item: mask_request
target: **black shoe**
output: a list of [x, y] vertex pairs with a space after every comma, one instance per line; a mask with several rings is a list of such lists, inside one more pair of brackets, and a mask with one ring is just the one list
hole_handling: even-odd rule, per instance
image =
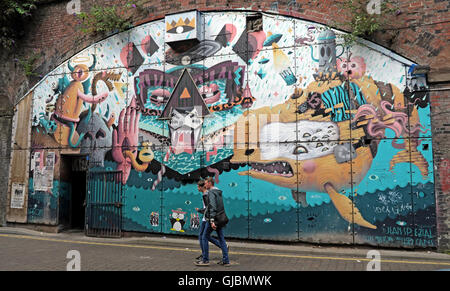
[[209, 262], [199, 261], [194, 263], [196, 264], [194, 265], [199, 266], [208, 266], [211, 264]]
[[198, 261], [201, 261], [203, 257], [202, 256], [201, 254], [200, 256], [196, 257], [197, 262]]
[[220, 261], [216, 264], [226, 267], [230, 267], [232, 265], [230, 263], [226, 263], [222, 261]]

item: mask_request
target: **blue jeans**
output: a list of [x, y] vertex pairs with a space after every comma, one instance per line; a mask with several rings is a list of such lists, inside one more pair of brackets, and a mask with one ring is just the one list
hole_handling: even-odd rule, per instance
[[[202, 252], [202, 256], [203, 254], [203, 249], [204, 251], [203, 242], [203, 236], [205, 232], [206, 228], [206, 225], [209, 225], [209, 222], [205, 221], [202, 221], [200, 226], [199, 233], [199, 239], [200, 245]], [[220, 244], [218, 240], [212, 237], [210, 237], [209, 240], [209, 242], [213, 243], [215, 245], [220, 248], [221, 248]]]
[[[202, 248], [202, 253], [203, 261], [205, 262], [209, 262], [209, 247], [208, 243], [211, 239], [211, 234], [213, 230], [209, 222], [205, 221], [205, 229], [203, 233], [201, 246]], [[219, 240], [218, 241], [219, 245], [217, 245], [221, 248], [223, 257], [222, 260], [225, 263], [229, 263], [228, 250], [226, 242], [224, 236], [223, 228], [217, 228], [216, 231]]]

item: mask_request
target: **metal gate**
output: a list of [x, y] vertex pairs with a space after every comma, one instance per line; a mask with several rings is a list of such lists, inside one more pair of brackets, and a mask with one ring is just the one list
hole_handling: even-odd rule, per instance
[[85, 233], [87, 236], [108, 237], [121, 237], [122, 223], [122, 203], [123, 189], [121, 181], [122, 181], [122, 171], [103, 171], [101, 172], [88, 172], [87, 178], [86, 205]]

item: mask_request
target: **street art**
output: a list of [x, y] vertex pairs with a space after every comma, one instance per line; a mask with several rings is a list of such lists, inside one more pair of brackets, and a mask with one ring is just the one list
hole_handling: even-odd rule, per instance
[[[411, 247], [427, 247], [436, 245], [434, 188], [428, 94], [414, 92], [414, 77], [408, 71], [408, 61], [388, 55], [375, 45], [344, 47], [339, 39], [340, 32], [312, 23], [287, 17], [263, 15], [261, 31], [247, 31], [245, 12], [214, 13], [181, 15], [145, 24], [108, 38], [77, 54], [46, 77], [34, 89], [32, 150], [36, 152], [46, 148], [66, 149], [89, 156], [90, 170], [121, 171], [124, 190], [123, 229], [129, 231], [158, 232], [195, 236], [201, 219], [194, 209], [201, 206], [201, 194], [197, 192], [196, 181], [211, 176], [223, 191], [226, 210], [230, 220], [226, 234], [234, 237]], [[28, 212], [37, 213], [43, 204], [34, 195]], [[200, 39], [195, 42], [182, 42], [194, 36]]]
[[172, 210], [172, 214], [170, 220], [171, 226], [171, 230], [174, 231], [180, 232], [184, 232], [184, 230], [183, 228], [186, 222], [185, 220], [185, 216], [186, 212], [182, 211], [181, 207], [176, 210]]

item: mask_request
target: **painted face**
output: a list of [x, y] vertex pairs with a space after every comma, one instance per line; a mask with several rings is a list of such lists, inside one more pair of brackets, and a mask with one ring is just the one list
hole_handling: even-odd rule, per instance
[[192, 153], [195, 149], [200, 138], [201, 132], [202, 119], [199, 116], [195, 108], [191, 112], [181, 113], [176, 110], [173, 111], [172, 117], [169, 123], [169, 127], [171, 135], [171, 139], [172, 145], [176, 154], [186, 151]]
[[83, 64], [81, 64], [75, 66], [71, 74], [71, 76], [74, 80], [78, 81], [82, 81], [86, 80], [89, 75], [89, 70], [87, 66]]
[[180, 213], [173, 212], [172, 214], [172, 218], [180, 220], [183, 220], [184, 218], [184, 214]]
[[337, 63], [338, 71], [342, 73], [345, 77], [349, 77], [351, 79], [358, 79], [364, 76], [364, 75], [366, 71], [366, 66], [365, 62], [363, 58], [359, 56], [355, 56], [357, 57], [352, 57], [350, 60], [346, 59], [342, 60], [338, 58]]
[[89, 120], [87, 116], [83, 117], [77, 127], [77, 132], [80, 134], [84, 133], [85, 135], [80, 145], [81, 150], [79, 151], [82, 153], [89, 153], [92, 164], [99, 166], [104, 166], [104, 157], [106, 153], [112, 145], [112, 128], [107, 126], [106, 122], [98, 113], [94, 113]]

